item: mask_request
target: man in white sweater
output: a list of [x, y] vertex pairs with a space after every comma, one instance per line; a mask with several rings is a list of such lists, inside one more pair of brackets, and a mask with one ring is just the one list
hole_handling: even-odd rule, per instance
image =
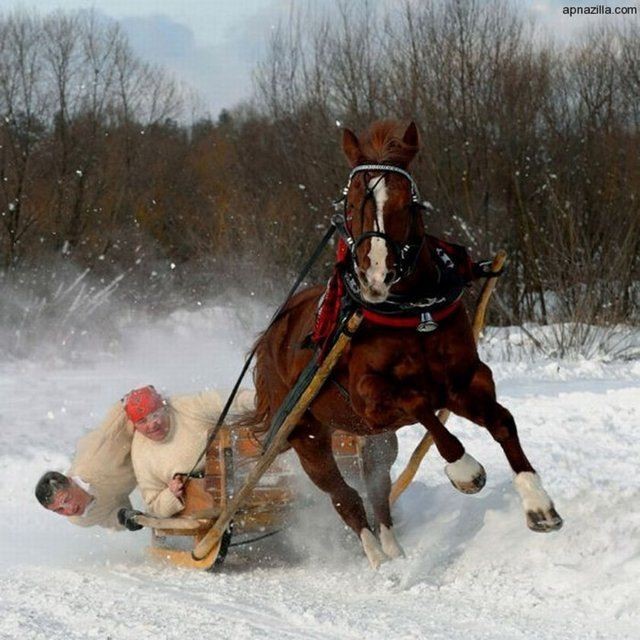
[[131, 460], [131, 446], [133, 435], [133, 428], [124, 410], [122, 402], [118, 402], [112, 407], [99, 427], [79, 439], [73, 462], [66, 474], [50, 470], [40, 478], [35, 491], [37, 500], [48, 510], [68, 517], [69, 521], [78, 526], [88, 527], [96, 525], [114, 529], [122, 529], [117, 516], [119, 509], [132, 507], [128, 497], [137, 485]]
[[[143, 498], [152, 514], [167, 517], [182, 510], [184, 486], [181, 479], [173, 477], [175, 473], [188, 473], [206, 444], [208, 429], [215, 425], [224, 403], [218, 391], [210, 391], [164, 400], [151, 385], [133, 391], [111, 408], [102, 425], [79, 440], [73, 463], [66, 474], [51, 471], [43, 474], [36, 487], [36, 498], [46, 509], [65, 516], [74, 524], [86, 527], [96, 525], [116, 529], [130, 526], [119, 512], [131, 510], [129, 495], [138, 483]], [[243, 388], [238, 393], [231, 409], [236, 412], [252, 408], [255, 392]], [[203, 470], [204, 457], [197, 470]]]
[[[131, 391], [125, 400], [125, 410], [135, 429], [131, 450], [131, 457], [139, 489], [150, 513], [158, 517], [170, 517], [183, 510], [184, 475], [190, 472], [205, 448], [209, 429], [215, 425], [223, 408], [223, 399], [217, 391], [207, 391], [192, 395], [178, 396], [165, 400], [151, 386]], [[252, 408], [254, 401], [254, 391], [239, 390], [231, 410], [236, 412]], [[203, 455], [194, 472], [203, 471], [205, 464], [205, 458]]]

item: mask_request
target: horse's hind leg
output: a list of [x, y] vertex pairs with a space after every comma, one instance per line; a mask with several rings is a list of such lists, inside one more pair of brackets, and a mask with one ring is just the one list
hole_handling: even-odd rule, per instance
[[368, 497], [373, 509], [380, 540], [384, 553], [391, 558], [404, 557], [404, 552], [396, 539], [393, 531], [389, 500], [391, 485], [390, 470], [397, 456], [398, 448], [397, 436], [393, 431], [365, 437], [361, 451], [364, 476]]
[[375, 536], [370, 529], [362, 500], [358, 493], [346, 483], [340, 472], [332, 452], [330, 430], [314, 420], [306, 419], [304, 424], [295, 429], [288, 439], [297, 454], [304, 470], [317, 487], [330, 495], [334, 507], [344, 521], [360, 538], [364, 551], [372, 567], [376, 570], [387, 558]]
[[496, 401], [495, 388], [491, 371], [485, 364], [479, 363], [467, 387], [456, 391], [451, 397], [450, 407], [452, 411], [486, 428], [502, 448], [511, 467], [515, 473], [514, 484], [521, 498], [526, 515], [529, 528], [535, 531], [546, 532], [558, 529], [562, 526], [562, 519], [555, 509], [552, 501], [543, 487], [539, 477], [525, 455], [519, 439], [515, 422], [510, 412]]

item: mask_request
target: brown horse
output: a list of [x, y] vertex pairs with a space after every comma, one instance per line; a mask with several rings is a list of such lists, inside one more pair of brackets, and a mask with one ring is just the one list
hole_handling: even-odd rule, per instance
[[[395, 458], [395, 438], [371, 439], [365, 458], [367, 490], [378, 525], [378, 540], [369, 526], [361, 498], [341, 477], [332, 454], [330, 434], [333, 427], [364, 435], [384, 434], [418, 422], [428, 429], [447, 464], [444, 471], [454, 486], [465, 494], [479, 491], [485, 483], [484, 469], [434, 415], [443, 407], [486, 428], [503, 450], [515, 474], [514, 484], [522, 500], [529, 528], [538, 531], [552, 531], [563, 523], [521, 447], [513, 416], [497, 402], [491, 370], [479, 359], [465, 308], [438, 286], [443, 268], [429, 248], [419, 208], [418, 188], [407, 170], [420, 144], [415, 123], [401, 130], [396, 123], [385, 121], [373, 124], [361, 140], [345, 128], [342, 147], [352, 168], [345, 194], [345, 218], [342, 233], [349, 254], [342, 276], [353, 301], [369, 312], [324, 387], [289, 438], [306, 473], [319, 488], [329, 494], [338, 513], [357, 534], [374, 569], [387, 558], [403, 555], [394, 536], [388, 498], [390, 488], [389, 469]], [[293, 296], [280, 317], [258, 340], [255, 379], [258, 401], [252, 423], [267, 424], [313, 354], [301, 346], [312, 330], [322, 287], [313, 287]], [[414, 326], [391, 326], [378, 320], [377, 309], [393, 316], [396, 310], [405, 321], [412, 306], [420, 312]]]

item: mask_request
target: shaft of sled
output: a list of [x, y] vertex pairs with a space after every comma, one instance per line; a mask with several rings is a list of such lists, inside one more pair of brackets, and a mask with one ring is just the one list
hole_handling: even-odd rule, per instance
[[[497, 283], [498, 277], [491, 277], [486, 280], [481, 291], [476, 309], [472, 328], [474, 339], [477, 344], [484, 327], [486, 312], [490, 298]], [[500, 272], [504, 266], [507, 255], [504, 250], [499, 250], [495, 255], [492, 261], [491, 270], [495, 273]]]
[[[422, 461], [434, 442], [431, 434], [427, 432], [420, 441], [410, 458], [409, 462], [393, 484], [389, 496], [389, 502], [392, 506], [412, 481]], [[487, 278], [483, 285], [476, 308], [472, 328], [473, 337], [477, 345], [481, 333], [484, 327], [486, 312], [490, 298], [497, 281], [497, 277]], [[497, 273], [503, 268], [507, 255], [504, 250], [499, 250], [493, 258], [491, 268], [492, 272]], [[451, 412], [447, 409], [442, 409], [437, 412], [437, 417], [443, 425], [447, 422]]]
[[199, 560], [206, 556], [217, 543], [228, 526], [235, 514], [249, 494], [255, 487], [259, 480], [281, 451], [288, 437], [296, 426], [299, 420], [319, 391], [334, 367], [345, 348], [362, 321], [362, 315], [360, 311], [356, 311], [349, 319], [339, 335], [331, 349], [297, 402], [275, 435], [271, 443], [262, 455], [246, 479], [244, 485], [227, 505], [211, 528], [193, 550], [192, 554], [194, 559]]

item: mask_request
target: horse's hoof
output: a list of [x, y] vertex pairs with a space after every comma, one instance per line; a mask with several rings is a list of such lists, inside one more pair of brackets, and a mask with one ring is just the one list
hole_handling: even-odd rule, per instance
[[380, 541], [382, 550], [386, 556], [392, 559], [402, 558], [405, 557], [404, 551], [397, 541], [392, 527], [387, 528], [385, 525], [380, 525]]
[[368, 529], [363, 529], [361, 532], [360, 537], [363, 548], [371, 567], [376, 571], [382, 563], [386, 562], [388, 558], [383, 551], [381, 546], [374, 534]]
[[544, 488], [538, 475], [534, 472], [519, 472], [514, 479], [514, 484], [521, 497], [526, 516], [527, 526], [534, 532], [548, 532], [560, 529], [563, 523], [562, 519], [556, 511], [553, 503]]
[[527, 511], [526, 514], [527, 525], [532, 531], [545, 533], [558, 530], [563, 526], [563, 520], [552, 505], [547, 511]]
[[454, 487], [459, 491], [465, 494], [474, 494], [479, 492], [486, 484], [486, 473], [482, 465], [471, 456], [465, 452], [462, 457], [458, 460], [445, 466], [445, 472]]

